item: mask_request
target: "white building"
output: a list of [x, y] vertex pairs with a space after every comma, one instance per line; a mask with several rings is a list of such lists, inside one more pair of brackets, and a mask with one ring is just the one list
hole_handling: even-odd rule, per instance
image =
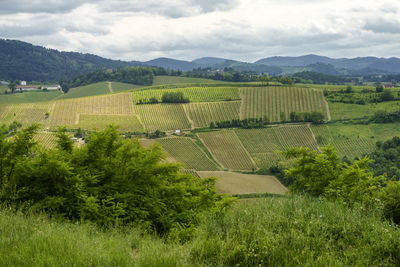
[[27, 82], [26, 81], [22, 81], [21, 80], [20, 85], [25, 86], [27, 85]]

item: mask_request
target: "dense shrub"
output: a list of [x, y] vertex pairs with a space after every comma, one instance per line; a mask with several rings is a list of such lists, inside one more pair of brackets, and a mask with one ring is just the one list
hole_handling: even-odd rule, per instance
[[4, 135], [0, 135], [0, 200], [4, 203], [46, 211], [55, 216], [67, 218], [71, 220], [89, 220], [101, 225], [141, 223], [160, 233], [168, 232], [173, 227], [188, 227], [196, 223], [196, 218], [201, 211], [215, 207], [225, 200], [215, 192], [214, 178], [202, 179], [180, 172], [180, 164], [162, 163], [165, 159], [165, 154], [159, 145], [147, 149], [142, 147], [136, 139], [122, 139], [114, 127], [108, 127], [104, 131], [90, 133], [86, 147], [76, 148], [70, 138], [61, 131], [57, 134], [59, 138], [57, 149], [49, 150], [37, 147], [33, 139], [37, 127], [33, 126], [22, 130], [9, 142]]
[[162, 103], [188, 103], [189, 101], [189, 99], [184, 97], [184, 96], [183, 92], [165, 92], [162, 96], [161, 101], [162, 99]]

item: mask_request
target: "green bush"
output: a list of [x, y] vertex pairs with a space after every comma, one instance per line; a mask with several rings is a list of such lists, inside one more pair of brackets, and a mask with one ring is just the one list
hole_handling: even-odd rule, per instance
[[16, 134], [13, 140], [7, 141], [4, 135], [0, 135], [0, 200], [4, 203], [46, 211], [54, 216], [76, 220], [89, 220], [103, 226], [138, 223], [145, 225], [159, 233], [164, 233], [175, 227], [189, 227], [195, 223], [200, 212], [214, 208], [221, 204], [230, 204], [216, 193], [214, 178], [200, 179], [189, 174], [180, 173], [180, 164], [170, 163], [163, 163], [166, 155], [160, 146], [155, 145], [147, 149], [142, 147], [136, 139], [122, 139], [114, 127], [110, 126], [103, 131], [90, 133], [86, 146], [77, 149], [61, 129], [58, 134], [58, 145], [56, 150], [47, 150], [36, 146], [33, 140], [37, 127], [33, 125]]

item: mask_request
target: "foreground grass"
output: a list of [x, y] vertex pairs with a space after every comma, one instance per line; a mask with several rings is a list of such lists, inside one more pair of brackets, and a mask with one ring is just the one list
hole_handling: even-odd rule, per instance
[[228, 266], [257, 266], [261, 265], [284, 266], [306, 265], [319, 266], [368, 266], [384, 265], [395, 266], [400, 264], [400, 230], [386, 222], [382, 222], [379, 212], [367, 212], [362, 207], [346, 208], [340, 204], [302, 197], [270, 197], [265, 199], [254, 201], [245, 201], [225, 213], [216, 213], [204, 216], [197, 230], [184, 231], [173, 231], [169, 238], [157, 238], [134, 229], [127, 230], [115, 229], [100, 231], [93, 226], [83, 224], [61, 223], [39, 215], [24, 215], [2, 209], [0, 213], [0, 256], [3, 266]]

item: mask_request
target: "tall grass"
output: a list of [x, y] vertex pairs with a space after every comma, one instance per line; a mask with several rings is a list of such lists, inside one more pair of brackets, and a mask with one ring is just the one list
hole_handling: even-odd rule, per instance
[[272, 196], [264, 199], [243, 201], [226, 212], [213, 213], [203, 216], [199, 228], [174, 232], [168, 237], [155, 237], [135, 229], [110, 229], [102, 232], [92, 225], [64, 223], [49, 219], [41, 215], [24, 215], [2, 209], [0, 213], [0, 261], [2, 266], [268, 266], [379, 266], [400, 266], [400, 230], [386, 221], [382, 221], [380, 211], [367, 211], [361, 206], [356, 206], [351, 209], [338, 203], [298, 196], [290, 197], [276, 197]]

